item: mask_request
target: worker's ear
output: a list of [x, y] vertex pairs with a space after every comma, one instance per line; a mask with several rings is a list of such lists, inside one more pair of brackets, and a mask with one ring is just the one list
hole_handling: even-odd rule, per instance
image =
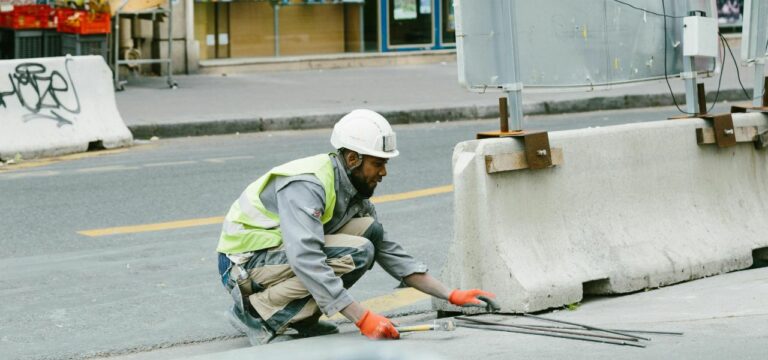
[[344, 153], [345, 157], [345, 161], [349, 169], [353, 169], [361, 165], [362, 163], [362, 156], [360, 156], [357, 152], [349, 150], [348, 150]]

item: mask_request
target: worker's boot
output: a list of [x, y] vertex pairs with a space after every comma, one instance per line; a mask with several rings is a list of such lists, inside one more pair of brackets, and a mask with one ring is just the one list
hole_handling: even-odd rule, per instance
[[263, 320], [250, 314], [246, 307], [239, 287], [235, 286], [231, 291], [234, 304], [227, 314], [231, 325], [236, 329], [243, 333], [248, 337], [249, 341], [252, 346], [268, 344], [275, 336], [275, 332], [268, 327]]
[[263, 320], [253, 316], [248, 311], [242, 312], [234, 305], [228, 312], [228, 319], [233, 327], [243, 333], [248, 337], [249, 341], [252, 346], [263, 345], [269, 343], [277, 335], [265, 324]]
[[298, 331], [300, 337], [309, 337], [333, 334], [339, 333], [338, 327], [331, 322], [319, 320], [319, 315], [287, 325], [292, 328]]

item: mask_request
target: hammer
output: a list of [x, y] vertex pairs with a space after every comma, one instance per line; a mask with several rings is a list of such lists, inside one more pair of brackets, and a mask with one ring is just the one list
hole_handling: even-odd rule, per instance
[[455, 323], [451, 319], [444, 321], [435, 321], [431, 323], [421, 325], [417, 325], [397, 327], [395, 328], [401, 333], [411, 332], [428, 331], [454, 331], [456, 328]]

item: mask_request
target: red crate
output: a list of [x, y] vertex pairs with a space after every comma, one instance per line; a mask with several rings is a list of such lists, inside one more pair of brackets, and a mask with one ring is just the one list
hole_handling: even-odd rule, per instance
[[65, 33], [72, 33], [84, 35], [93, 34], [106, 34], [111, 32], [111, 19], [109, 13], [92, 13], [80, 10], [64, 9], [56, 9], [57, 31]]
[[14, 29], [33, 29], [50, 28], [52, 24], [51, 19], [52, 8], [48, 5], [16, 5], [11, 12], [0, 12], [0, 27]]

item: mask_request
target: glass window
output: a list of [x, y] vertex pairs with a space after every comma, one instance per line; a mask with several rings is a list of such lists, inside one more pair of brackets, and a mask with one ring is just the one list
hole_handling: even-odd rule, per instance
[[390, 0], [388, 3], [388, 12], [389, 46], [428, 45], [432, 43], [432, 35], [433, 13], [430, 0]]
[[454, 11], [454, 0], [442, 0], [442, 44], [451, 44], [456, 42], [456, 31], [455, 33], [456, 25]]

